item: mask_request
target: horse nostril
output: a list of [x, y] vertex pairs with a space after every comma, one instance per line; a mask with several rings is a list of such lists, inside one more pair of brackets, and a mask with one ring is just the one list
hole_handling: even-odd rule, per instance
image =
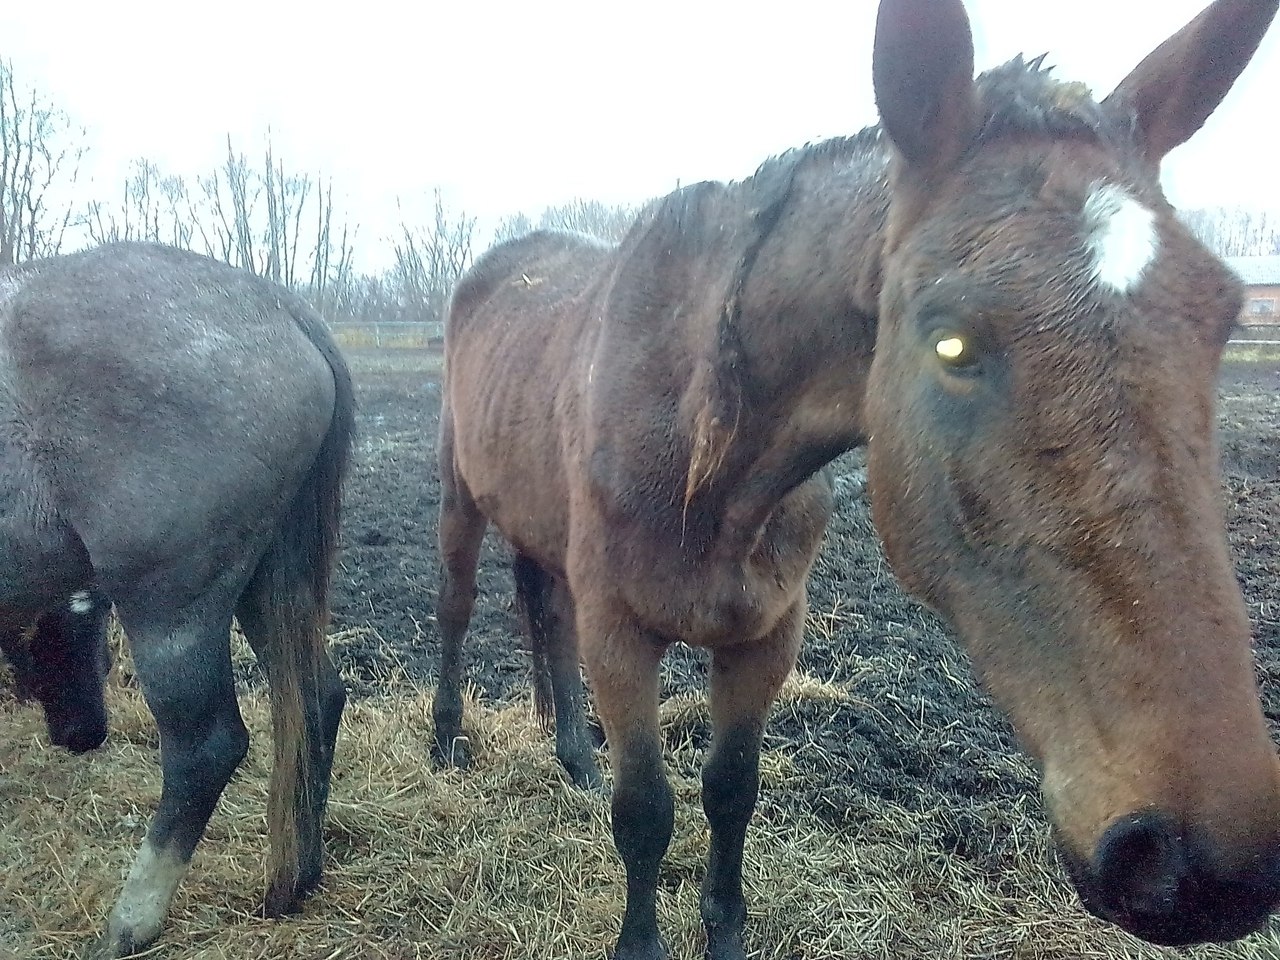
[[1101, 889], [1106, 900], [1122, 913], [1152, 917], [1166, 915], [1178, 909], [1180, 890], [1191, 875], [1184, 842], [1167, 818], [1154, 813], [1140, 813], [1120, 819], [1108, 828], [1099, 843], [1096, 854], [1096, 867]]
[[1151, 943], [1174, 946], [1235, 940], [1262, 927], [1280, 903], [1280, 838], [1258, 837], [1252, 855], [1241, 857], [1240, 851], [1218, 849], [1195, 827], [1185, 828], [1170, 817], [1147, 811], [1113, 821], [1099, 840], [1092, 862], [1074, 855], [1069, 845], [1063, 845], [1064, 863], [1087, 909]]

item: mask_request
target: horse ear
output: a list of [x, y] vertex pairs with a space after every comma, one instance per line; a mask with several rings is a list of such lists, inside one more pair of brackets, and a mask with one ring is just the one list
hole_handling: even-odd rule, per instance
[[961, 0], [882, 0], [878, 11], [873, 60], [873, 78], [876, 101], [884, 130], [907, 163], [925, 171], [936, 170], [955, 160], [970, 142], [975, 126], [976, 109], [973, 78], [973, 44], [969, 22]]
[[1254, 53], [1280, 5], [1280, 0], [1218, 0], [1149, 54], [1103, 102], [1108, 108], [1125, 111], [1135, 119], [1138, 135], [1148, 157], [1157, 163], [1164, 155], [1194, 134], [1220, 103]]

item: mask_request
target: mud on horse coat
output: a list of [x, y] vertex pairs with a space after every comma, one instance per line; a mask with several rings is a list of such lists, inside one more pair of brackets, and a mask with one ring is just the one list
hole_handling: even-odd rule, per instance
[[[43, 701], [54, 741], [65, 739], [58, 698], [68, 692], [48, 671], [70, 661], [93, 713], [101, 709], [104, 663], [99, 659], [108, 602], [113, 602], [129, 641], [141, 687], [159, 728], [163, 785], [159, 805], [96, 951], [106, 957], [128, 956], [154, 941], [215, 804], [249, 744], [233, 685], [228, 631], [234, 614], [266, 670], [271, 694], [275, 753], [268, 813], [271, 853], [265, 909], [270, 915], [292, 911], [319, 881], [323, 851], [321, 832], [334, 740], [346, 694], [326, 649], [327, 595], [338, 529], [341, 485], [351, 446], [353, 395], [348, 371], [318, 315], [288, 291], [202, 256], [153, 245], [121, 244], [0, 270], [0, 639], [12, 651], [16, 632], [37, 624], [18, 673]], [[105, 735], [105, 711], [69, 747], [91, 747]], [[63, 617], [93, 616], [92, 623], [64, 623]]]
[[440, 750], [457, 755], [461, 717], [461, 643], [472, 608], [478, 545], [490, 521], [517, 549], [517, 588], [554, 703], [558, 757], [580, 785], [599, 781], [583, 722], [578, 657], [583, 659], [611, 750], [613, 834], [627, 873], [627, 901], [616, 953], [625, 960], [665, 956], [654, 913], [658, 874], [674, 821], [658, 723], [658, 661], [674, 641], [709, 647], [713, 746], [703, 773], [703, 801], [712, 836], [701, 904], [710, 958], [743, 958], [742, 847], [758, 791], [758, 750], [767, 713], [798, 652], [805, 609], [805, 580], [833, 503], [823, 465], [843, 450], [866, 442], [873, 516], [897, 577], [947, 618], [1043, 772], [1043, 792], [1065, 862], [1087, 907], [1141, 937], [1164, 944], [1239, 938], [1263, 924], [1280, 896], [1280, 772], [1255, 689], [1247, 616], [1227, 552], [1213, 427], [1217, 363], [1242, 299], [1234, 276], [1182, 227], [1158, 185], [1160, 158], [1199, 129], [1246, 65], [1276, 12], [1276, 0], [1219, 0], [1145, 59], [1104, 101], [1020, 58], [974, 80], [971, 32], [960, 0], [881, 0], [872, 71], [881, 127], [782, 155], [738, 185], [696, 184], [652, 205], [617, 248], [566, 234], [539, 233], [493, 248], [458, 285], [447, 325], [440, 535], [446, 574], [437, 610], [443, 650], [435, 719]]

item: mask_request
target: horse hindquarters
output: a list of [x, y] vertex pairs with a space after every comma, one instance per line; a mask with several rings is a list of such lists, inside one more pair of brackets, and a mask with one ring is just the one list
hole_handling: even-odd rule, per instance
[[[321, 830], [334, 744], [346, 693], [325, 648], [328, 589], [337, 539], [342, 483], [350, 453], [354, 404], [350, 382], [340, 358], [329, 356], [336, 391], [331, 421], [302, 483], [275, 524], [245, 546], [243, 558], [195, 595], [180, 603], [167, 602], [164, 575], [117, 591], [117, 608], [130, 642], [142, 688], [160, 731], [163, 786], [160, 804], [97, 950], [98, 956], [125, 957], [149, 945], [159, 934], [170, 903], [226, 783], [247, 751], [249, 738], [239, 714], [229, 653], [229, 633], [233, 611], [265, 668], [271, 690], [275, 752], [268, 816], [272, 850], [264, 912], [273, 915], [292, 911], [319, 880], [322, 855]], [[276, 492], [264, 487], [264, 498]]]

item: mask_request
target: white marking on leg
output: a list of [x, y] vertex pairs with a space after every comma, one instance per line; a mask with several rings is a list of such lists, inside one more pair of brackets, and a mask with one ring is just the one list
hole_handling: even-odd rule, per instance
[[84, 615], [91, 612], [93, 608], [93, 604], [90, 593], [82, 590], [71, 593], [69, 606], [72, 613]]
[[1093, 280], [1121, 295], [1133, 292], [1158, 253], [1159, 243], [1155, 213], [1141, 203], [1121, 186], [1103, 183], [1094, 187], [1083, 205], [1083, 216], [1087, 247], [1091, 255]]
[[132, 866], [119, 898], [112, 912], [108, 928], [107, 939], [111, 944], [128, 943], [136, 949], [148, 945], [158, 937], [177, 887], [188, 870], [189, 862], [181, 860], [168, 850], [156, 850], [149, 840], [144, 840]]

